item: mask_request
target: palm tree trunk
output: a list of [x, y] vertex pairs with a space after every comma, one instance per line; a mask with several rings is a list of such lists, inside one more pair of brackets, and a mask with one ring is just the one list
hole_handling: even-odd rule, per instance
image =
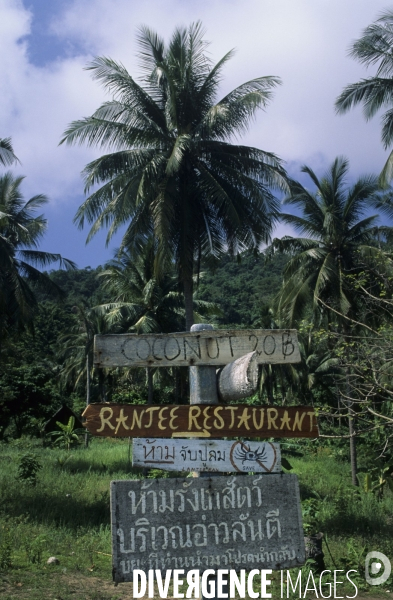
[[[88, 352], [86, 359], [86, 405], [87, 407], [90, 403], [90, 357]], [[85, 436], [85, 446], [87, 449], [89, 441], [88, 434], [89, 433], [86, 433]]]
[[[350, 458], [351, 468], [352, 484], [355, 486], [359, 486], [357, 475], [357, 458], [356, 439], [354, 423], [355, 412], [352, 408], [352, 402], [350, 402], [346, 405], [348, 406], [349, 422], [350, 448]], [[346, 393], [348, 399], [351, 392], [350, 388], [349, 373], [347, 369], [346, 378]]]
[[354, 411], [349, 407], [349, 431], [350, 437], [350, 456], [351, 468], [352, 484], [355, 486], [359, 486], [359, 482], [357, 476], [357, 458], [356, 439], [354, 423]]
[[[348, 410], [348, 418], [350, 441], [350, 459], [351, 467], [352, 485], [359, 487], [359, 482], [357, 476], [357, 460], [356, 437], [356, 433], [354, 425], [354, 419], [356, 414], [352, 407], [354, 403], [349, 400], [351, 396], [350, 369], [348, 366], [345, 371], [346, 403]], [[344, 323], [343, 328], [344, 338], [346, 342], [350, 341], [350, 332]]]
[[98, 378], [99, 394], [102, 402], [106, 402], [106, 394], [105, 375], [104, 377], [103, 369], [98, 369]]
[[191, 327], [194, 323], [193, 312], [193, 280], [192, 275], [184, 277], [183, 287], [184, 295], [185, 306], [186, 322], [186, 331], [190, 331]]

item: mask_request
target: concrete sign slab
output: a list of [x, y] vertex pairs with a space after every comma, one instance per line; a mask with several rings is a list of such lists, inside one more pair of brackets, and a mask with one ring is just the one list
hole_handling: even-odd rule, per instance
[[305, 552], [297, 476], [290, 474], [270, 474], [266, 475], [240, 475], [227, 477], [177, 478], [127, 481], [123, 480], [111, 482], [111, 514], [113, 557], [113, 577], [116, 582], [132, 581], [134, 569], [148, 570], [187, 569], [270, 569], [279, 570], [302, 566], [305, 561]]

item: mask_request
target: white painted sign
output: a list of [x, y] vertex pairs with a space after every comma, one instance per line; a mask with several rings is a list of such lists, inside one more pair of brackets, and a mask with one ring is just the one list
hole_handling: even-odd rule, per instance
[[281, 471], [281, 460], [280, 447], [278, 443], [248, 441], [202, 440], [195, 439], [187, 440], [134, 438], [133, 443], [133, 466], [157, 468], [173, 471], [239, 472], [277, 473]]
[[296, 330], [206, 330], [202, 331], [165, 334], [150, 334], [146, 335], [126, 334], [95, 335], [94, 364], [98, 367], [119, 367], [174, 366], [225, 365], [251, 352], [255, 351], [258, 363], [295, 363], [301, 360]]

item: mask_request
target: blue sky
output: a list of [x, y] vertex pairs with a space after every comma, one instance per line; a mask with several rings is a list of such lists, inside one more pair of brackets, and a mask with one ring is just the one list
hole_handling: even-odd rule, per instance
[[[290, 176], [300, 178], [299, 167], [305, 163], [321, 174], [338, 154], [349, 157], [353, 179], [364, 172], [379, 172], [387, 157], [380, 141], [380, 123], [378, 117], [366, 123], [359, 108], [339, 118], [334, 111], [334, 100], [346, 84], [372, 74], [347, 56], [349, 44], [390, 5], [379, 0], [202, 0], [195, 2], [179, 0], [18, 0], [0, 0], [0, 137], [12, 137], [14, 149], [22, 164], [13, 169], [15, 173], [27, 175], [22, 188], [26, 198], [39, 193], [47, 194], [51, 200], [44, 211], [50, 226], [41, 248], [71, 258], [81, 267], [99, 265], [111, 258], [114, 246], [105, 249], [105, 232], [85, 246], [87, 230], [78, 231], [71, 221], [84, 198], [81, 171], [86, 163], [100, 154], [96, 148], [57, 146], [68, 122], [91, 114], [105, 98], [103, 91], [91, 80], [84, 67], [95, 55], [106, 55], [124, 63], [133, 76], [138, 77], [135, 36], [138, 25], [146, 24], [168, 38], [176, 25], [186, 25], [200, 18], [206, 27], [212, 59], [217, 60], [232, 47], [237, 49], [235, 57], [228, 65], [222, 85], [222, 93], [251, 78], [263, 75], [278, 75], [284, 80], [266, 111], [260, 114], [242, 142], [276, 153], [285, 160]], [[275, 234], [292, 233], [287, 227], [280, 226]]]

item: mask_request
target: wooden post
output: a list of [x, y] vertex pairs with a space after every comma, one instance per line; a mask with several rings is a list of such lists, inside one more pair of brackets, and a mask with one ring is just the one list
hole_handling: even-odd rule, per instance
[[[216, 368], [208, 366], [189, 367], [190, 389], [190, 404], [218, 404], [217, 379]], [[191, 326], [190, 332], [198, 331], [213, 330], [213, 326], [209, 324], [195, 324]], [[208, 477], [213, 474], [203, 471], [199, 472], [193, 471], [193, 477]], [[217, 580], [215, 576], [209, 577], [209, 582], [214, 582], [217, 587]], [[223, 586], [224, 593], [228, 594], [229, 590], [227, 589], [228, 585]], [[207, 600], [205, 597], [201, 594], [201, 600]], [[218, 600], [217, 596], [212, 600]]]
[[[86, 361], [86, 407], [88, 407], [90, 403], [90, 360], [89, 351], [87, 352]], [[89, 435], [87, 431], [86, 430], [85, 437], [85, 447], [88, 448], [89, 442]]]

